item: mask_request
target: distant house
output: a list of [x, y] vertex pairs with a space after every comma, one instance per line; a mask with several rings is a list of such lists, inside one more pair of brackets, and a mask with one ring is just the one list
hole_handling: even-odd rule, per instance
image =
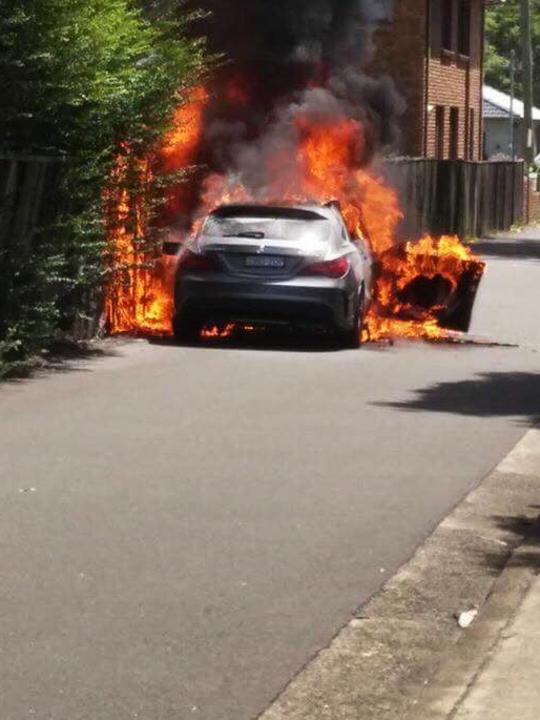
[[[510, 118], [512, 114], [514, 140], [514, 153], [517, 158], [523, 158], [523, 150], [522, 125], [524, 113], [523, 102], [514, 98], [512, 109], [510, 96], [489, 86], [483, 85], [484, 144], [484, 157], [488, 159], [496, 157], [512, 157], [511, 140], [511, 125]], [[533, 120], [536, 143], [536, 149], [540, 148], [540, 109], [533, 107]]]

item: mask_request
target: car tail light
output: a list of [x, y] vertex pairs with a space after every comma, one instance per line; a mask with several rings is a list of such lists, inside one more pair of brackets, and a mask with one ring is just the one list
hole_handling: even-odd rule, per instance
[[350, 264], [347, 258], [341, 257], [336, 259], [328, 261], [315, 263], [308, 266], [303, 269], [300, 274], [310, 276], [321, 276], [338, 279], [346, 275], [350, 268]]
[[210, 256], [195, 253], [188, 250], [183, 254], [181, 256], [179, 262], [179, 270], [183, 272], [204, 273], [211, 272], [217, 268], [215, 262]]

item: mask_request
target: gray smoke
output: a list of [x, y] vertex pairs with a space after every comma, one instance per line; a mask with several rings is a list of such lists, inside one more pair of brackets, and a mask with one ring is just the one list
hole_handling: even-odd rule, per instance
[[[396, 144], [399, 138], [398, 116], [403, 112], [404, 104], [390, 78], [372, 78], [365, 72], [373, 53], [373, 35], [379, 11], [378, 0], [207, 0], [203, 4], [212, 14], [207, 27], [211, 49], [225, 54], [228, 60], [216, 77], [214, 101], [209, 109], [205, 133], [206, 163], [216, 174], [232, 176], [256, 194], [261, 193], [269, 182], [267, 172], [274, 158], [281, 157], [279, 170], [285, 183], [292, 177], [299, 139], [298, 118], [310, 119], [322, 124], [351, 119], [358, 122], [362, 132], [362, 142], [358, 143], [357, 167], [369, 164], [378, 149]], [[240, 83], [245, 100], [241, 103], [231, 101], [225, 90], [232, 81]]]

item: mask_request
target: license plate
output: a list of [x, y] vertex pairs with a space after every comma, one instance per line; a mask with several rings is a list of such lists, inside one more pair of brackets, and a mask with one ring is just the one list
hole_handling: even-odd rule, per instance
[[247, 256], [245, 259], [245, 266], [249, 268], [262, 268], [281, 269], [285, 267], [285, 258], [281, 256], [263, 255], [258, 255], [256, 256]]

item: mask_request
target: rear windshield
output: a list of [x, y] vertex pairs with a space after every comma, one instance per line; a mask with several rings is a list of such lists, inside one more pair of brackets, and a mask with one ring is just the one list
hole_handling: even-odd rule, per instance
[[299, 219], [283, 217], [221, 217], [217, 215], [211, 215], [204, 224], [203, 235], [215, 237], [243, 237], [263, 240], [267, 238], [276, 240], [302, 242], [307, 240], [311, 242], [316, 241], [328, 241], [331, 230], [331, 223], [326, 219], [315, 215], [308, 219]]

